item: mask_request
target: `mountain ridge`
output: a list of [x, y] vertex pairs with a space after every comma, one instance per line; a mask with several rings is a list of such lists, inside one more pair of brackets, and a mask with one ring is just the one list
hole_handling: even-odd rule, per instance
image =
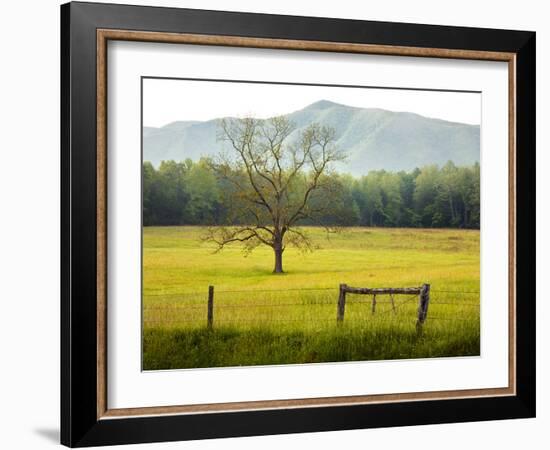
[[[469, 165], [479, 161], [480, 141], [480, 126], [427, 117], [411, 112], [398, 112], [377, 108], [364, 108], [346, 105], [326, 100], [319, 100], [303, 108], [285, 115], [294, 123], [296, 128], [288, 139], [296, 139], [304, 128], [315, 122], [335, 128], [337, 138], [336, 143], [348, 156], [347, 162], [338, 164], [337, 170], [357, 175], [365, 174], [371, 170], [410, 170], [430, 164], [442, 165], [451, 160], [458, 165]], [[202, 121], [174, 121], [162, 127], [143, 127], [143, 149], [144, 161], [149, 161], [157, 167], [162, 160], [183, 160], [189, 158], [197, 160], [201, 157], [212, 156], [224, 148], [224, 143], [217, 140], [219, 118]]]

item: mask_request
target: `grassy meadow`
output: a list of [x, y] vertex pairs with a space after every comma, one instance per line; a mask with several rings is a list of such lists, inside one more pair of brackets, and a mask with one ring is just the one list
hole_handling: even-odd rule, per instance
[[[327, 235], [322, 228], [303, 228], [318, 248], [306, 253], [290, 247], [284, 253], [284, 274], [273, 275], [273, 251], [261, 246], [247, 256], [239, 245], [233, 245], [216, 254], [214, 244], [200, 241], [205, 228], [187, 226], [183, 227], [143, 227], [143, 366], [144, 370], [341, 361], [393, 359], [479, 355], [480, 343], [479, 310], [479, 230], [461, 230], [373, 228], [346, 228], [340, 233]], [[428, 317], [420, 335], [415, 328], [418, 297], [395, 295], [393, 308], [389, 296], [378, 296], [374, 314], [371, 296], [347, 295], [345, 318], [341, 327], [335, 322], [339, 283], [360, 287], [409, 287], [429, 283], [431, 290]], [[208, 285], [215, 285], [213, 330], [206, 329]]]

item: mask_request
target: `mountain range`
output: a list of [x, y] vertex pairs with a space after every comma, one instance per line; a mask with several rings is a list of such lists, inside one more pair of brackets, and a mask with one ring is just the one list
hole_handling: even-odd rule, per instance
[[[480, 160], [480, 126], [453, 122], [430, 118], [408, 112], [395, 112], [382, 109], [353, 107], [324, 100], [320, 100], [302, 109], [290, 113], [286, 116], [293, 122], [296, 128], [289, 139], [297, 138], [303, 129], [314, 122], [333, 127], [336, 132], [336, 145], [347, 154], [347, 161], [340, 164], [337, 170], [361, 176], [371, 170], [383, 169], [392, 171], [409, 170], [431, 164], [444, 165], [449, 159], [457, 165], [469, 165]], [[178, 121], [159, 128], [143, 126], [143, 159], [158, 167], [162, 160], [197, 160], [201, 157], [216, 155], [223, 147], [224, 143], [217, 140], [219, 118], [206, 121]]]

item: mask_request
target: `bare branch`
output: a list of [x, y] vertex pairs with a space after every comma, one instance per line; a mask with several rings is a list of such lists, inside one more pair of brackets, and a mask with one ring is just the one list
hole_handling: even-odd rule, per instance
[[276, 254], [276, 272], [282, 259], [282, 253], [288, 245], [311, 251], [314, 247], [310, 238], [303, 229], [296, 228], [296, 224], [304, 220], [323, 225], [320, 219], [334, 208], [333, 195], [334, 188], [328, 176], [333, 163], [343, 159], [343, 155], [334, 144], [336, 139], [334, 129], [313, 123], [295, 136], [295, 126], [285, 116], [263, 120], [251, 118], [221, 120], [218, 139], [228, 144], [232, 154], [221, 152], [211, 165], [217, 177], [225, 182], [227, 187], [222, 193], [225, 199], [224, 204], [230, 208], [229, 214], [231, 227], [211, 228], [203, 239], [217, 244], [217, 252], [232, 243], [240, 243], [247, 252], [260, 245], [272, 246]]

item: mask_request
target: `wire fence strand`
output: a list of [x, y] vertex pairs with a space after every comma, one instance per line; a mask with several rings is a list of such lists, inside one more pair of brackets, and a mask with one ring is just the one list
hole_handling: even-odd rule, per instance
[[[234, 324], [245, 323], [263, 325], [271, 323], [292, 323], [296, 322], [311, 323], [337, 322], [336, 318], [285, 317], [281, 317], [276, 314], [257, 315], [253, 318], [226, 318], [223, 310], [252, 310], [256, 308], [277, 310], [279, 308], [298, 308], [300, 312], [303, 308], [314, 307], [337, 307], [336, 297], [332, 300], [320, 300], [315, 296], [295, 302], [278, 301], [266, 302], [254, 303], [250, 301], [255, 299], [254, 294], [273, 293], [284, 295], [285, 292], [323, 292], [332, 291], [336, 294], [340, 289], [333, 287], [315, 288], [219, 290], [215, 290], [217, 297], [226, 294], [249, 294], [250, 298], [227, 302], [225, 300], [214, 302], [213, 309], [218, 315], [213, 322], [217, 324]], [[203, 292], [193, 292], [144, 294], [144, 298], [166, 298], [173, 302], [183, 299], [193, 297], [194, 301], [183, 301], [173, 304], [163, 304], [143, 305], [144, 325], [163, 324], [183, 324], [190, 323], [201, 325], [206, 322], [206, 317], [201, 317], [207, 310], [207, 291]], [[371, 306], [373, 302], [373, 295], [366, 296], [354, 293], [347, 293], [348, 299], [345, 306], [353, 308], [346, 315], [345, 322], [355, 322], [368, 320], [367, 317], [375, 318], [388, 315], [397, 316], [397, 312], [406, 305], [412, 305], [415, 300], [419, 298], [419, 294], [394, 294], [392, 300], [376, 300], [376, 305], [393, 305], [387, 308], [383, 307], [371, 314], [354, 316], [358, 311], [354, 307]], [[454, 307], [480, 307], [480, 303], [460, 300], [461, 296], [480, 295], [479, 291], [468, 291], [441, 289], [431, 289], [430, 293], [435, 294], [430, 300], [430, 304], [436, 315], [428, 315], [427, 320], [458, 321], [472, 321], [462, 317], [458, 314], [450, 314], [438, 315], [437, 306]], [[442, 296], [442, 300], [437, 300], [437, 294], [452, 294], [456, 296], [455, 301], [448, 301], [448, 295]], [[377, 294], [378, 297], [390, 294]], [[400, 320], [404, 320], [401, 314]]]
[[[254, 289], [232, 290], [216, 290], [216, 294], [233, 293], [266, 293], [273, 292], [273, 293], [305, 291], [330, 291], [328, 290], [338, 291], [338, 287], [321, 287], [317, 288], [298, 288], [276, 289]], [[206, 290], [203, 292], [196, 291], [192, 292], [170, 293], [144, 293], [143, 297], [164, 297], [187, 296], [198, 296], [205, 295]], [[480, 294], [480, 291], [470, 291], [448, 290], [430, 289], [430, 293], [438, 293], [467, 294]], [[353, 293], [349, 293], [349, 295], [353, 295]], [[416, 295], [415, 293], [410, 295]]]

